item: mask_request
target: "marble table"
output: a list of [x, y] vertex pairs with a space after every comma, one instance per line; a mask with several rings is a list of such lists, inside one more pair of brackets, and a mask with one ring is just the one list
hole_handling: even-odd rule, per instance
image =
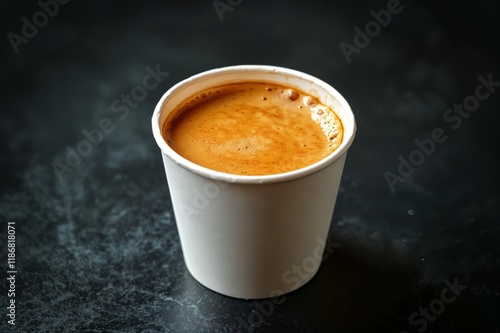
[[[137, 2], [41, 0], [10, 3], [2, 10], [2, 111], [0, 115], [0, 222], [1, 332], [489, 332], [500, 332], [499, 132], [500, 82], [497, 14], [489, 2], [438, 4], [428, 1], [393, 0], [331, 3], [324, 1], [199, 1], [173, 5], [161, 1]], [[150, 116], [159, 98], [172, 85], [203, 70], [234, 64], [269, 64], [293, 68], [315, 75], [337, 88], [350, 103], [358, 122], [358, 135], [349, 152], [328, 239], [334, 249], [308, 284], [276, 302], [232, 299], [210, 291], [193, 279], [185, 268], [159, 149], [151, 134]]]

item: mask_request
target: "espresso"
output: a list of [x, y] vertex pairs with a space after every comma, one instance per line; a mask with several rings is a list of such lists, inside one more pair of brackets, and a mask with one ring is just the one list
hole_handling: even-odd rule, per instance
[[315, 97], [293, 88], [266, 82], [243, 82], [214, 87], [189, 98], [176, 108], [167, 118], [164, 124], [162, 133], [169, 146], [179, 154], [190, 161], [213, 170], [240, 175], [266, 175], [282, 173], [302, 168], [320, 161], [337, 149], [342, 141], [343, 133], [342, 123], [332, 108], [321, 103]]

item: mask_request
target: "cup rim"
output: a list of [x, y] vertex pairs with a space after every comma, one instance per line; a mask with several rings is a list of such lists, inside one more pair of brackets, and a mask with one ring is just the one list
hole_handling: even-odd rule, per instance
[[[301, 178], [319, 171], [332, 164], [343, 156], [351, 145], [354, 139], [356, 132], [356, 125], [355, 118], [350, 106], [343, 96], [334, 88], [326, 82], [311, 75], [295, 70], [279, 66], [263, 65], [236, 65], [211, 69], [191, 76], [177, 83], [165, 92], [155, 107], [152, 118], [152, 127], [153, 135], [157, 144], [163, 153], [175, 163], [192, 172], [209, 179], [231, 183], [248, 184], [265, 184], [283, 182]], [[242, 175], [227, 173], [210, 169], [194, 163], [183, 157], [171, 148], [166, 142], [162, 135], [162, 124], [160, 124], [162, 111], [164, 106], [171, 96], [186, 86], [195, 82], [201, 80], [217, 75], [232, 73], [236, 72], [264, 72], [287, 76], [291, 76], [306, 80], [320, 87], [334, 97], [343, 108], [345, 113], [342, 117], [339, 115], [344, 127], [343, 139], [339, 147], [333, 152], [319, 161], [302, 168], [282, 173], [266, 175]]]

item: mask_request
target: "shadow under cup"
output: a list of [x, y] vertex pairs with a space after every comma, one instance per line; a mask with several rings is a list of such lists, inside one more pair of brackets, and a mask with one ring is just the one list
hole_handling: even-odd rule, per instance
[[[164, 94], [155, 108], [152, 120], [153, 135], [161, 150], [185, 263], [192, 276], [203, 285], [221, 294], [238, 298], [251, 299], [274, 297], [290, 292], [302, 286], [313, 277], [319, 268], [332, 217], [347, 151], [354, 139], [356, 128], [354, 116], [346, 100], [330, 85], [314, 77], [294, 70], [274, 66], [242, 65], [215, 69], [195, 75], [175, 85]], [[275, 83], [298, 89], [319, 99], [321, 103], [331, 106], [343, 123], [343, 140], [337, 150], [319, 162], [297, 170], [280, 174], [259, 176], [246, 176], [223, 173], [200, 166], [185, 159], [169, 147], [162, 135], [162, 128], [168, 114], [184, 101], [199, 92], [215, 86], [245, 81], [262, 81]]]

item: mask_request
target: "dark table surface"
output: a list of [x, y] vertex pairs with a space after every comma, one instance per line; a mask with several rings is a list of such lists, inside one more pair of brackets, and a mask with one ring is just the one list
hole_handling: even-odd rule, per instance
[[[441, 3], [401, 0], [366, 2], [276, 1], [220, 0], [217, 11], [212, 0], [173, 5], [166, 2], [70, 1], [13, 1], [2, 5], [2, 109], [0, 117], [0, 222], [1, 332], [489, 332], [500, 333], [499, 117], [500, 93], [498, 10], [488, 1]], [[150, 116], [159, 98], [172, 85], [189, 76], [213, 68], [237, 64], [271, 64], [297, 69], [321, 78], [337, 88], [350, 103], [357, 118], [358, 134], [349, 152], [328, 239], [336, 245], [335, 251], [324, 261], [317, 275], [304, 287], [288, 295], [282, 304], [226, 298], [201, 286], [186, 272], [160, 153], [151, 134]], [[83, 144], [86, 133], [100, 126], [105, 118], [107, 131], [95, 146]], [[15, 284], [8, 269], [8, 233], [15, 234]], [[157, 86], [137, 95], [149, 71], [158, 71]], [[10, 301], [15, 300], [15, 327], [7, 322]], [[68, 151], [79, 148], [86, 156], [66, 162]], [[124, 98], [134, 92], [136, 98], [125, 104]], [[126, 106], [117, 114], [115, 106]]]

